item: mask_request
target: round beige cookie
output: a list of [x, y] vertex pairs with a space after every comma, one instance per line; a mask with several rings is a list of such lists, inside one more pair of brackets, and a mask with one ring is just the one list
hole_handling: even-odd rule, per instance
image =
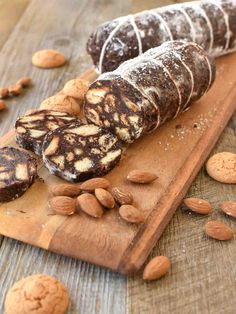
[[41, 50], [34, 53], [32, 57], [32, 64], [36, 66], [36, 67], [45, 68], [54, 68], [59, 67], [65, 64], [66, 60], [65, 56], [63, 54], [56, 50], [48, 49], [43, 49], [45, 50]]
[[231, 184], [236, 183], [236, 154], [229, 152], [222, 152], [214, 155], [207, 161], [206, 168], [208, 175], [219, 182]]
[[67, 95], [62, 94], [58, 94], [45, 99], [40, 105], [40, 109], [47, 110], [51, 110], [69, 113], [69, 114], [77, 116], [80, 112], [80, 106], [78, 102], [72, 97]]
[[72, 79], [66, 83], [63, 89], [63, 92], [67, 95], [75, 98], [82, 101], [84, 100], [84, 97], [89, 87], [89, 82], [83, 79]]
[[66, 289], [63, 284], [62, 284], [53, 277], [41, 274], [40, 274], [27, 277], [17, 282], [11, 287], [6, 296], [5, 303], [5, 314], [64, 314], [68, 307], [69, 301], [69, 297]]

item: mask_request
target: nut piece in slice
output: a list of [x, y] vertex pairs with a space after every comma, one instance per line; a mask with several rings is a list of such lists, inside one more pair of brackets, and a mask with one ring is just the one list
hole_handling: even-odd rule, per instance
[[169, 270], [171, 266], [170, 260], [165, 256], [158, 256], [154, 258], [153, 258], [146, 266], [143, 273], [143, 279], [151, 281], [152, 280], [156, 280], [165, 275]]
[[208, 175], [217, 181], [224, 183], [232, 184], [236, 183], [236, 154], [229, 152], [222, 152], [214, 155], [207, 161], [206, 168]]
[[[120, 160], [122, 151], [120, 142], [117, 137], [106, 130], [92, 124], [75, 123], [75, 124], [59, 128], [47, 134], [44, 140], [43, 147], [43, 156], [44, 164], [50, 172], [68, 181], [77, 182], [86, 180], [90, 178], [104, 175], [114, 167]], [[59, 139], [53, 153], [48, 154], [47, 152], [54, 141], [55, 137]], [[104, 186], [95, 186], [94, 189], [99, 187], [104, 188]], [[84, 185], [80, 185], [81, 189], [84, 190]]]
[[84, 193], [77, 197], [77, 208], [83, 211], [90, 216], [94, 217], [95, 218], [101, 218], [104, 212], [102, 207], [94, 195], [88, 193]]
[[80, 187], [82, 191], [88, 191], [90, 192], [95, 190], [96, 189], [100, 188], [104, 189], [108, 189], [110, 186], [111, 185], [109, 181], [105, 178], [92, 178], [82, 183]]
[[156, 174], [148, 171], [136, 170], [134, 170], [130, 172], [129, 173], [127, 176], [127, 180], [131, 181], [130, 182], [142, 184], [147, 184], [152, 182], [158, 178]]
[[78, 121], [78, 118], [64, 112], [51, 111], [45, 110], [36, 110], [30, 113], [18, 118], [15, 124], [16, 140], [19, 146], [25, 149], [33, 151], [36, 154], [41, 156], [42, 152], [42, 146], [44, 138], [48, 132], [52, 131], [62, 126], [73, 123]]
[[232, 217], [236, 218], [236, 202], [234, 201], [227, 201], [223, 202], [220, 206], [220, 207], [222, 210], [223, 211], [228, 215]]
[[95, 195], [97, 199], [100, 203], [103, 206], [110, 209], [114, 208], [115, 204], [115, 201], [111, 193], [104, 189], [100, 188], [96, 189], [95, 190]]
[[187, 198], [183, 200], [184, 204], [190, 209], [194, 212], [198, 213], [199, 214], [208, 214], [212, 212], [212, 206], [209, 201], [197, 198]]
[[62, 66], [66, 63], [66, 59], [64, 55], [58, 51], [56, 50], [49, 49], [46, 49], [38, 51], [32, 56], [32, 64], [37, 67], [44, 68], [54, 68]]
[[84, 99], [84, 97], [89, 87], [89, 81], [88, 81], [81, 79], [72, 79], [66, 83], [63, 89], [63, 92], [67, 95], [73, 97], [77, 99], [82, 103]]
[[80, 187], [78, 185], [72, 184], [65, 184], [61, 183], [63, 184], [58, 184], [52, 187], [51, 191], [54, 196], [65, 196], [74, 197], [79, 195], [81, 191]]
[[113, 196], [116, 202], [121, 205], [129, 205], [133, 203], [133, 198], [132, 194], [128, 191], [125, 190], [118, 187], [113, 187], [111, 191], [111, 193]]
[[11, 147], [5, 147], [0, 150], [0, 202], [6, 202], [11, 201], [19, 197], [24, 194], [27, 189], [31, 186], [37, 177], [37, 167], [36, 160], [29, 155], [25, 152], [15, 148]]
[[135, 207], [131, 205], [122, 205], [119, 210], [119, 213], [122, 218], [128, 222], [133, 223], [140, 223], [144, 221], [144, 216], [142, 212]]
[[72, 198], [67, 196], [54, 196], [49, 202], [49, 206], [53, 212], [57, 213], [55, 214], [66, 215], [71, 215], [75, 213], [76, 207], [76, 203], [75, 199]]
[[5, 303], [5, 314], [30, 314], [32, 313], [37, 314], [47, 313], [54, 314], [65, 314], [69, 304], [69, 296], [67, 290], [64, 285], [54, 278], [50, 276], [41, 274], [37, 274], [22, 279], [14, 284], [9, 290], [6, 296]]
[[66, 112], [69, 114], [76, 116], [78, 116], [80, 112], [80, 104], [72, 97], [67, 95], [61, 94], [57, 94], [46, 99], [41, 103], [40, 108], [40, 109], [45, 110], [50, 110], [62, 112]]
[[214, 239], [223, 241], [226, 240], [230, 240], [234, 237], [234, 233], [233, 230], [224, 223], [220, 221], [209, 221], [205, 226], [205, 231], [208, 236], [214, 238]]

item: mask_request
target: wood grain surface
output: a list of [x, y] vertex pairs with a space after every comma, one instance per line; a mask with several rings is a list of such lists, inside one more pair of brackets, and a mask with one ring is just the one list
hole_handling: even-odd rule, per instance
[[[203, 235], [202, 228], [207, 219], [189, 213], [180, 207], [158, 243], [152, 254], [166, 254], [171, 258], [173, 266], [170, 275], [155, 283], [144, 283], [139, 275], [128, 278], [115, 274], [101, 268], [38, 249], [7, 238], [1, 239], [1, 267], [0, 282], [2, 294], [1, 303], [1, 312], [3, 312], [4, 295], [13, 282], [21, 277], [35, 273], [42, 272], [54, 275], [63, 281], [68, 286], [72, 300], [69, 313], [226, 313], [235, 313], [235, 299], [236, 277], [234, 263], [236, 259], [235, 243], [228, 243], [223, 245], [208, 239]], [[9, 102], [10, 112], [1, 115], [0, 133], [3, 134], [11, 128], [17, 115], [24, 112], [26, 108], [37, 107], [40, 100], [50, 95], [61, 87], [65, 81], [78, 75], [91, 64], [84, 51], [84, 44], [89, 33], [93, 27], [102, 21], [131, 11], [133, 6], [138, 11], [140, 2], [143, 10], [144, 2], [135, 0], [133, 4], [128, 1], [49, 1], [32, 1], [0, 52], [0, 62], [1, 86], [13, 81], [23, 74], [29, 74], [33, 76], [36, 85], [25, 94], [15, 100]], [[35, 71], [30, 64], [30, 53], [48, 43], [48, 47], [64, 49], [55, 45], [54, 39], [65, 35], [70, 37], [74, 43], [74, 51], [71, 55], [72, 63], [67, 69], [41, 72]], [[220, 213], [217, 206], [222, 200], [235, 198], [235, 186], [219, 184], [209, 178], [203, 169], [190, 190], [188, 194], [207, 198], [214, 203], [216, 210], [213, 217], [225, 220], [235, 228], [235, 223]], [[214, 151], [220, 151], [224, 150], [235, 151], [235, 117], [229, 124]], [[55, 17], [63, 18], [67, 11], [70, 17], [69, 26], [64, 23], [55, 23]], [[155, 6], [162, 2], [145, 1], [145, 8]], [[31, 37], [27, 38], [27, 32], [31, 33], [31, 25], [34, 30]], [[20, 55], [18, 62], [15, 55]], [[167, 4], [168, 0], [161, 3]], [[48, 12], [46, 17], [44, 11]]]

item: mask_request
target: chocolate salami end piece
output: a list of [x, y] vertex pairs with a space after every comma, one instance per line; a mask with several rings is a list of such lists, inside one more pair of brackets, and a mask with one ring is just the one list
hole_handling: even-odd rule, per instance
[[43, 160], [45, 165], [50, 172], [68, 181], [77, 182], [86, 180], [93, 177], [103, 176], [108, 172], [119, 162], [122, 153], [121, 144], [117, 137], [108, 131], [102, 128], [92, 124], [84, 124], [78, 123], [71, 126], [66, 126], [55, 130], [49, 133], [45, 138], [43, 145]]
[[16, 140], [19, 146], [25, 149], [32, 151], [36, 154], [41, 156], [42, 152], [42, 145], [44, 138], [48, 132], [52, 131], [59, 127], [67, 125], [78, 121], [78, 118], [76, 118], [67, 113], [54, 111], [44, 110], [37, 110], [30, 114], [21, 117], [17, 119], [15, 126], [16, 136]]
[[166, 121], [174, 118], [180, 113], [187, 109], [192, 102], [200, 98], [211, 86], [215, 77], [215, 66], [214, 62], [198, 44], [184, 41], [171, 41], [165, 43], [158, 47], [149, 50], [143, 54], [131, 60], [126, 61], [114, 71], [102, 74], [98, 78], [90, 87], [85, 97], [84, 113], [87, 121], [103, 127], [107, 127], [124, 142], [131, 142], [140, 137], [144, 134], [153, 131]]
[[37, 176], [37, 165], [36, 160], [25, 152], [15, 148], [11, 147], [5, 147], [0, 149], [0, 202], [6, 202], [11, 201], [19, 197], [24, 194], [27, 189], [32, 185], [34, 181]]
[[100, 74], [101, 73], [115, 70], [119, 65], [125, 61], [136, 57], [151, 48], [159, 46], [165, 42], [173, 40], [185, 40], [197, 43], [207, 51], [212, 56], [220, 56], [236, 50], [236, 0], [203, 0], [171, 5], [138, 13], [133, 15], [124, 16], [103, 24], [98, 27], [91, 35], [87, 44], [87, 51], [91, 56], [95, 66]]

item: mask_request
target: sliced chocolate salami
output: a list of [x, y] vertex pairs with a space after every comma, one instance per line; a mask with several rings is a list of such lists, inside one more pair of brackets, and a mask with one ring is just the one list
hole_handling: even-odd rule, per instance
[[68, 181], [77, 182], [85, 180], [90, 178], [104, 175], [109, 171], [119, 162], [122, 153], [121, 144], [117, 137], [108, 131], [93, 124], [84, 124], [78, 123], [73, 125], [59, 128], [47, 134], [44, 140], [43, 147], [43, 160], [46, 167], [50, 172]]
[[84, 113], [87, 120], [91, 123], [107, 128], [125, 142], [131, 142], [148, 132], [152, 131], [169, 119], [175, 118], [178, 114], [187, 109], [191, 102], [198, 99], [209, 89], [213, 82], [215, 77], [215, 66], [213, 61], [199, 45], [184, 41], [172, 41], [165, 43], [158, 47], [149, 50], [140, 56], [125, 62], [114, 71], [105, 73], [99, 76], [97, 80], [91, 85], [85, 97]]
[[15, 148], [11, 147], [5, 147], [0, 149], [0, 202], [6, 202], [11, 201], [19, 197], [24, 194], [27, 189], [32, 185], [34, 181], [37, 176], [37, 165], [36, 160], [29, 155], [25, 152]]
[[25, 149], [33, 151], [35, 154], [40, 155], [42, 154], [42, 146], [44, 138], [48, 132], [52, 131], [59, 127], [67, 125], [78, 121], [78, 118], [76, 118], [67, 113], [63, 112], [52, 111], [46, 110], [37, 110], [32, 113], [28, 114], [17, 119], [15, 126], [16, 136], [16, 140], [19, 146]]
[[236, 50], [236, 0], [206, 0], [204, 1], [194, 1], [180, 4], [176, 4], [138, 13], [133, 15], [124, 16], [105, 23], [98, 27], [91, 35], [87, 43], [87, 51], [91, 56], [95, 66], [99, 73], [113, 71], [122, 63], [137, 56], [151, 48], [156, 47], [167, 41], [174, 40], [185, 40], [195, 42], [200, 45], [212, 56], [220, 56]]

